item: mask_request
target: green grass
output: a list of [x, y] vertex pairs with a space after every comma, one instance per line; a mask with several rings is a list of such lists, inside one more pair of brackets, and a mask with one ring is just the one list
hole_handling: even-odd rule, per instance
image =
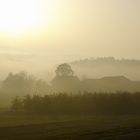
[[104, 116], [100, 115], [90, 116], [57, 116], [35, 115], [6, 115], [2, 114], [1, 116], [0, 114], [0, 140], [86, 140], [91, 139], [104, 140], [117, 140], [132, 139], [136, 140], [140, 139], [140, 116], [135, 115], [109, 116], [104, 115]]

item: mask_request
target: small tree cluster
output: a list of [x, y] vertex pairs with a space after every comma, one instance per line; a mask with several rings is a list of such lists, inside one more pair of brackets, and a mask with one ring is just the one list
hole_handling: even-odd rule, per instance
[[46, 82], [40, 79], [36, 79], [34, 76], [30, 75], [29, 75], [25, 72], [18, 72], [20, 73], [12, 74], [14, 73], [9, 73], [9, 74], [6, 78], [2, 83], [1, 90], [4, 94], [10, 97], [15, 96], [22, 96], [28, 94], [44, 94], [50, 89]]

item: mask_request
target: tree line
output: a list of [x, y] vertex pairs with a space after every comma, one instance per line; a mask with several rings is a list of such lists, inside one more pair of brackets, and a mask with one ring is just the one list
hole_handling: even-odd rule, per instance
[[60, 93], [49, 95], [42, 96], [36, 95], [30, 96], [32, 95], [27, 95], [23, 98], [16, 97], [13, 101], [11, 107], [14, 112], [22, 112], [35, 113], [56, 114], [81, 114], [85, 115], [96, 114], [100, 113], [103, 114], [140, 114], [140, 93], [132, 93], [134, 94], [127, 92], [120, 93], [122, 92], [114, 93], [95, 93], [83, 92], [85, 93], [74, 94]]

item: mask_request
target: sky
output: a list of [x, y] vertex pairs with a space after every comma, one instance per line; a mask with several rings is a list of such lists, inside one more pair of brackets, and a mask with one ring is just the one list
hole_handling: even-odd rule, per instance
[[140, 59], [140, 54], [139, 56], [140, 48], [140, 15], [139, 17], [140, 9], [140, 0], [4, 0], [0, 0], [0, 46], [0, 52], [1, 68], [5, 67], [12, 70], [17, 69], [34, 69], [34, 68], [38, 71], [42, 68], [52, 65], [50, 66], [67, 61], [71, 61], [80, 59], [84, 58], [97, 57], [102, 57], [113, 56], [117, 58], [121, 58]]

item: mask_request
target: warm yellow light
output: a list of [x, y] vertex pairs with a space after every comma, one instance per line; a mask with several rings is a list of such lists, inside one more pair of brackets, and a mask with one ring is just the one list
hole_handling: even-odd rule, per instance
[[41, 11], [40, 0], [0, 0], [0, 33], [13, 34], [24, 32], [26, 32], [35, 28], [42, 22], [41, 20], [42, 16]]

